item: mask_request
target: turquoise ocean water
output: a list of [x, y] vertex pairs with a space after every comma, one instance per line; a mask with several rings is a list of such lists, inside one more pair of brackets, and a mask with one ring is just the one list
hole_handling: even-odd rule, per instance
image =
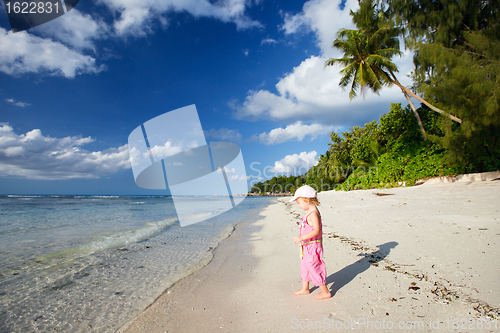
[[[135, 316], [172, 284], [205, 265], [211, 258], [211, 252], [218, 242], [230, 234], [237, 223], [249, 219], [255, 219], [262, 208], [272, 202], [270, 198], [248, 197], [239, 205], [231, 210], [202, 222], [181, 228], [177, 220], [172, 199], [164, 196], [25, 196], [0, 196], [0, 332], [106, 332], [113, 331]], [[187, 197], [193, 208], [193, 214], [218, 214], [210, 210], [221, 197]]]

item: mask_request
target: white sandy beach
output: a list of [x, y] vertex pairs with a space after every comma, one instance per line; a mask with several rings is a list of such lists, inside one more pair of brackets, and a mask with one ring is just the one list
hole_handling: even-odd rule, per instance
[[205, 267], [180, 281], [167, 290], [145, 311], [122, 327], [119, 332], [284, 332], [307, 329], [373, 331], [381, 330], [406, 331], [414, 329], [420, 331], [494, 332], [500, 330], [500, 266], [498, 259], [500, 252], [500, 181], [490, 177], [487, 181], [445, 183], [431, 182], [416, 187], [344, 192], [327, 191], [319, 194], [320, 206], [324, 227], [323, 231], [327, 284], [333, 295], [332, 299], [317, 301], [311, 296], [319, 291], [314, 287], [310, 296], [291, 296], [300, 287], [299, 248], [291, 239], [299, 233], [297, 223], [303, 214], [295, 204], [287, 203], [288, 197], [264, 209], [258, 221], [238, 224], [233, 234], [216, 248], [213, 260]]

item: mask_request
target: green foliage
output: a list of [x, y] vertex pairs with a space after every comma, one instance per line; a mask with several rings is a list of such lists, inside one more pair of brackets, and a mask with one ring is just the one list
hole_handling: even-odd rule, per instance
[[[464, 173], [498, 170], [500, 166], [500, 156], [478, 153], [475, 160], [458, 160], [449, 158], [449, 149], [444, 147], [449, 137], [461, 135], [460, 126], [453, 127], [448, 120], [425, 106], [418, 108], [423, 125], [428, 129], [429, 140], [423, 141], [417, 121], [409, 105], [402, 109], [401, 104], [392, 104], [389, 112], [381, 116], [378, 122], [373, 121], [361, 127], [355, 126], [344, 132], [331, 132], [329, 149], [319, 157], [317, 165], [312, 167], [302, 176], [280, 176], [255, 184], [251, 192], [256, 193], [274, 193], [293, 192], [303, 184], [307, 184], [319, 191], [332, 190], [347, 190], [391, 187], [404, 185], [412, 186], [419, 180], [444, 175], [454, 175]], [[493, 136], [492, 132], [485, 135]]]
[[[421, 69], [417, 71], [414, 78], [424, 93], [438, 105], [445, 105], [453, 113], [462, 118], [463, 122], [458, 131], [450, 131], [443, 143], [449, 150], [451, 158], [460, 161], [465, 164], [470, 164], [473, 169], [483, 171], [500, 168], [500, 91], [500, 25], [496, 24], [490, 28], [479, 31], [463, 32], [464, 43], [454, 48], [447, 48], [438, 43], [426, 44], [421, 46], [419, 52]], [[431, 66], [433, 71], [424, 71]]]
[[463, 123], [459, 126], [452, 124], [441, 126], [444, 136], [439, 143], [447, 148], [449, 161], [467, 166], [467, 170], [484, 171], [500, 168], [500, 6], [500, 0], [375, 0], [374, 11], [383, 12], [386, 18], [392, 20], [394, 27], [400, 28], [406, 45], [414, 50], [415, 70], [413, 74], [414, 87], [430, 103], [459, 117]]
[[[345, 66], [340, 72], [342, 76], [338, 85], [344, 88], [351, 84], [349, 95], [351, 100], [357, 96], [356, 92], [358, 88], [365, 94], [367, 88], [378, 94], [383, 86], [397, 85], [402, 91], [406, 98], [410, 101], [409, 95], [413, 94], [409, 89], [401, 85], [395, 74], [399, 70], [392, 60], [395, 55], [403, 55], [399, 48], [399, 35], [402, 30], [394, 26], [389, 19], [390, 12], [385, 12], [375, 5], [375, 0], [359, 0], [360, 6], [357, 12], [350, 11], [358, 30], [340, 29], [332, 46], [343, 52], [343, 58], [338, 59], [334, 58], [328, 60], [324, 65], [329, 66], [337, 64]], [[426, 140], [425, 128], [420, 122], [420, 117], [415, 107], [410, 102], [424, 138]], [[450, 116], [447, 112], [432, 106], [435, 111]], [[416, 95], [412, 95], [429, 106], [428, 102]]]
[[318, 159], [318, 164], [310, 169], [305, 175], [307, 184], [312, 186], [321, 191], [326, 190], [334, 189], [337, 184], [344, 182], [355, 169], [360, 166], [363, 167], [369, 166], [376, 158], [377, 152], [373, 142], [377, 142], [374, 138], [377, 132], [377, 123], [374, 121], [362, 127], [354, 127], [340, 134], [336, 132], [332, 132], [330, 137], [331, 141], [329, 150]]
[[336, 190], [348, 190], [398, 186], [403, 184], [408, 185], [414, 185], [417, 180], [435, 176], [455, 174], [465, 169], [456, 164], [449, 163], [446, 157], [446, 151], [439, 142], [445, 133], [438, 125], [445, 123], [444, 119], [424, 106], [419, 109], [424, 125], [429, 129], [430, 141], [423, 141], [420, 132], [418, 124], [409, 106], [402, 108], [400, 104], [392, 104], [389, 112], [381, 117], [378, 123], [374, 121], [362, 127], [354, 127], [340, 135], [336, 133], [332, 133], [328, 160], [320, 161], [316, 168], [322, 168], [324, 164], [334, 164], [344, 171], [337, 174], [342, 177], [330, 177], [329, 180], [337, 183]]
[[[367, 62], [370, 56], [385, 56], [381, 53], [385, 48], [399, 50], [399, 45], [394, 42], [398, 35], [403, 36], [406, 46], [413, 49], [415, 69], [412, 77], [414, 81], [413, 89], [424, 97], [421, 102], [437, 107], [436, 111], [440, 112], [461, 122], [460, 126], [438, 117], [420, 128], [429, 132], [431, 141], [446, 147], [448, 163], [461, 163], [466, 169], [480, 172], [500, 168], [500, 0], [359, 0], [360, 8], [351, 14], [358, 30], [340, 30], [333, 46], [344, 52], [344, 58], [328, 60], [327, 65], [340, 64], [345, 66], [340, 84], [344, 88], [352, 81], [350, 99], [356, 96], [356, 89], [366, 87], [376, 92], [384, 85], [397, 84], [407, 95], [409, 91], [398, 83], [393, 70], [382, 62]], [[385, 62], [389, 62], [395, 53], [388, 53]]]
[[366, 169], [359, 168], [342, 184], [337, 188], [343, 190], [391, 187], [401, 185], [412, 186], [418, 180], [441, 175], [446, 175], [455, 174], [458, 168], [446, 164], [444, 158], [444, 151], [440, 145], [426, 142], [415, 143], [409, 146], [403, 144], [402, 140], [397, 140], [393, 146], [393, 150], [381, 155], [377, 161], [376, 165]]
[[393, 20], [394, 24], [402, 29], [405, 37], [405, 44], [414, 48], [418, 42], [433, 43], [439, 43], [447, 47], [452, 47], [463, 42], [463, 32], [469, 30], [481, 30], [486, 28], [493, 22], [498, 22], [500, 19], [500, 15], [498, 10], [499, 4], [498, 0], [383, 0], [377, 1], [381, 8], [387, 8], [385, 14]]
[[500, 0], [359, 0], [360, 8], [357, 12], [350, 12], [358, 30], [341, 29], [333, 45], [344, 53], [343, 58], [327, 60], [326, 65], [340, 64], [344, 66], [340, 86], [346, 87], [350, 85], [350, 99], [354, 98], [359, 87], [363, 94], [367, 87], [377, 93], [384, 85], [396, 84], [408, 95], [409, 90], [399, 84], [394, 74], [398, 70], [391, 61], [392, 57], [399, 54], [398, 35], [403, 35], [407, 47], [413, 48], [415, 68], [413, 75], [414, 91], [424, 95], [425, 100], [417, 97], [423, 103], [431, 102], [433, 110], [458, 116], [461, 120], [461, 124], [454, 123], [425, 107], [413, 111], [419, 116], [430, 140], [423, 141], [416, 118], [409, 107], [403, 108], [398, 104], [393, 104], [389, 112], [380, 118], [379, 123], [372, 122], [362, 127], [354, 127], [343, 133], [332, 133], [329, 149], [304, 176], [305, 182], [321, 190], [333, 188], [346, 190], [414, 184], [417, 180], [435, 176], [499, 170], [500, 164]]
[[297, 188], [301, 186], [305, 183], [305, 176], [292, 176], [294, 175], [287, 176], [281, 175], [268, 180], [263, 182], [259, 182], [252, 186], [250, 193], [265, 195], [269, 193], [275, 194], [282, 193], [294, 193]]

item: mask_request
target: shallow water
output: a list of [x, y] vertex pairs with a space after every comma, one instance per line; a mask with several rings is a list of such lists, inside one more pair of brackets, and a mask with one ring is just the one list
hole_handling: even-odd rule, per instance
[[[48, 331], [85, 332], [106, 332], [114, 330], [140, 312], [168, 287], [191, 272], [204, 266], [211, 258], [211, 251], [220, 240], [231, 233], [236, 223], [248, 218], [269, 202], [269, 198], [247, 198], [236, 208], [205, 221], [181, 228], [177, 221], [172, 201], [169, 197], [73, 196], [48, 197], [44, 196], [2, 196], [0, 203], [0, 332], [44, 332]], [[199, 197], [193, 208], [193, 214], [206, 213], [218, 197]]]

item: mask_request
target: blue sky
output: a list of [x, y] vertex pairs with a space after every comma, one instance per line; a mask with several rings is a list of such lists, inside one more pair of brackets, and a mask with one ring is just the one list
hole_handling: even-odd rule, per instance
[[[398, 88], [384, 88], [379, 96], [369, 92], [350, 102], [347, 93], [338, 87], [340, 68], [324, 67], [325, 59], [341, 56], [331, 45], [339, 28], [353, 28], [349, 11], [357, 8], [357, 0], [347, 0], [344, 8], [338, 0], [312, 0], [308, 1], [266, 0], [81, 0], [75, 8], [57, 19], [24, 32], [12, 33], [4, 7], [0, 8], [0, 194], [166, 194], [164, 190], [146, 190], [135, 186], [127, 144], [128, 136], [136, 127], [150, 119], [169, 111], [195, 103], [207, 141], [228, 141], [237, 143], [241, 148], [249, 183], [273, 177], [276, 173], [301, 173], [314, 164], [316, 159], [328, 149], [329, 133], [376, 120], [389, 109], [390, 102], [407, 104]], [[411, 55], [408, 51], [397, 63], [400, 81], [408, 86], [412, 83], [406, 76], [412, 69]]]

